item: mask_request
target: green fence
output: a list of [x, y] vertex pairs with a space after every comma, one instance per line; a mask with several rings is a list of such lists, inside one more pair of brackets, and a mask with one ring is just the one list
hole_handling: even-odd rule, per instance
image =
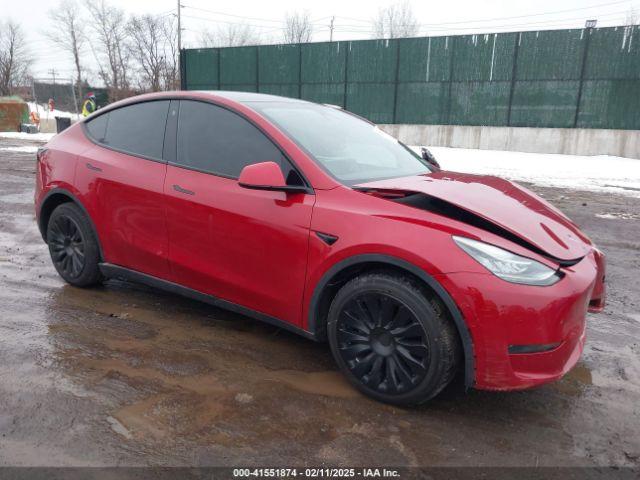
[[591, 29], [560, 30], [385, 40], [344, 41], [338, 42], [183, 50], [181, 56], [182, 88], [192, 90], [239, 90], [274, 94], [339, 105], [378, 123], [438, 124], [586, 128], [640, 129], [640, 26]]

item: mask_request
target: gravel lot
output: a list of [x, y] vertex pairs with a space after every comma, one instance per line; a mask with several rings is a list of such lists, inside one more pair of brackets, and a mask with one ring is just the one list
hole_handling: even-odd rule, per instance
[[608, 306], [603, 314], [588, 316], [588, 343], [582, 361], [562, 381], [530, 391], [512, 393], [466, 392], [456, 384], [433, 402], [417, 409], [405, 410], [373, 402], [351, 389], [337, 371], [326, 347], [244, 317], [139, 285], [110, 281], [99, 289], [77, 289], [64, 284], [55, 272], [33, 219], [34, 154], [24, 147], [37, 145], [28, 141], [0, 139], [0, 465], [63, 466], [164, 465], [264, 465], [523, 466], [640, 466], [640, 199], [615, 194], [530, 186], [572, 217], [608, 255]]

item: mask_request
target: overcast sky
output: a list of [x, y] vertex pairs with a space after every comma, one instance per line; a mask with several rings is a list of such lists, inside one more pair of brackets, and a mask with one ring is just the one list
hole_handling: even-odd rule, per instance
[[[420, 34], [426, 36], [453, 33], [471, 33], [583, 27], [586, 19], [598, 18], [598, 26], [622, 25], [631, 9], [640, 14], [640, 0], [410, 0], [414, 13], [421, 25]], [[197, 47], [199, 32], [226, 23], [246, 22], [256, 26], [264, 37], [269, 37], [272, 44], [280, 41], [282, 20], [286, 13], [298, 10], [308, 10], [314, 22], [313, 42], [329, 40], [329, 24], [331, 15], [336, 17], [334, 40], [370, 38], [370, 22], [380, 8], [390, 4], [391, 0], [238, 0], [229, 1], [181, 0], [183, 7], [184, 47]], [[73, 75], [73, 65], [70, 58], [48, 42], [44, 34], [48, 27], [47, 11], [57, 6], [58, 0], [0, 0], [0, 20], [10, 18], [22, 24], [27, 34], [28, 45], [34, 57], [33, 73], [37, 77], [48, 77], [50, 69], [54, 68], [59, 76], [69, 78]], [[133, 14], [151, 13], [168, 15], [177, 10], [177, 0], [109, 0], [113, 4]], [[90, 68], [94, 60], [88, 51], [85, 56]]]

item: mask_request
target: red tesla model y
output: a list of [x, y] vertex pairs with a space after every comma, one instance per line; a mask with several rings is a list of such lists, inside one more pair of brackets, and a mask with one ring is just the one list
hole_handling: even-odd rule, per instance
[[69, 283], [83, 288], [114, 277], [141, 282], [233, 310], [328, 343], [340, 369], [354, 386], [377, 400], [406, 406], [433, 398], [460, 372], [469, 387], [494, 390], [522, 389], [558, 379], [577, 363], [585, 341], [585, 313], [604, 309], [604, 256], [569, 218], [525, 188], [500, 178], [441, 171], [427, 154], [423, 158], [367, 121], [334, 107], [267, 95], [235, 92], [171, 92], [134, 97], [108, 106], [54, 137], [38, 154], [36, 203], [37, 221], [58, 273]]

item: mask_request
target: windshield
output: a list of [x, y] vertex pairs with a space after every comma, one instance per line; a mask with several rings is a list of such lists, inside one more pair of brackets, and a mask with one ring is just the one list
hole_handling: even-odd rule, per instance
[[246, 102], [254, 109], [261, 113], [287, 134], [335, 178], [341, 182], [350, 186], [378, 180], [429, 173], [429, 168], [420, 156], [377, 127], [355, 116], [335, 108], [311, 103], [283, 102]]

